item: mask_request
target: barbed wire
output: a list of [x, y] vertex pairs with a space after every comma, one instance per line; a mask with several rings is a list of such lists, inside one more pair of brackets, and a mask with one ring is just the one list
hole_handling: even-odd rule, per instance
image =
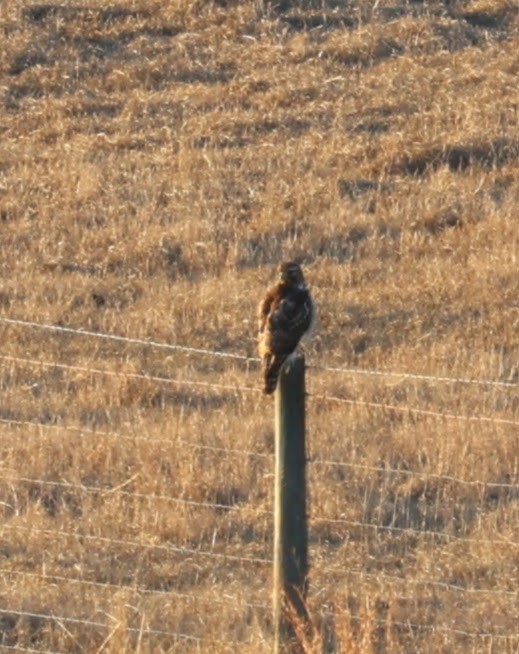
[[[228, 385], [210, 382], [201, 382], [193, 380], [180, 380], [167, 377], [153, 376], [140, 373], [134, 373], [122, 371], [117, 371], [65, 364], [35, 359], [28, 359], [6, 355], [0, 355], [0, 359], [32, 366], [55, 368], [114, 377], [120, 377], [144, 381], [209, 388], [221, 390], [230, 390], [234, 392], [243, 391], [261, 393], [261, 388], [258, 386]], [[352, 399], [314, 393], [307, 393], [308, 397], [324, 401], [340, 403], [352, 406], [380, 409], [391, 412], [397, 412], [443, 419], [470, 422], [486, 422], [494, 424], [513, 426], [519, 426], [519, 421], [511, 419], [491, 416], [454, 414], [400, 405], [357, 399]]]
[[[21, 476], [5, 473], [4, 469], [0, 468], [0, 473], [4, 472], [0, 477], [0, 481], [55, 487], [105, 496], [111, 496], [116, 495], [133, 499], [144, 500], [149, 502], [162, 501], [179, 504], [193, 508], [208, 509], [233, 514], [237, 511], [253, 511], [255, 515], [260, 515], [271, 518], [273, 512], [243, 503], [227, 504], [153, 493], [144, 493], [122, 489], [136, 480], [138, 474], [115, 487], [103, 486], [93, 486], [77, 483]], [[519, 484], [500, 482], [491, 482], [480, 480], [467, 480], [448, 475], [406, 470], [390, 470], [381, 467], [343, 462], [315, 460], [311, 463], [321, 463], [327, 465], [365, 469], [369, 472], [374, 472], [395, 475], [402, 474], [409, 477], [423, 479], [426, 483], [431, 480], [439, 480], [469, 486], [475, 486], [490, 489], [502, 489], [510, 491], [519, 491]], [[322, 519], [318, 517], [313, 519], [318, 521]]]
[[[120, 432], [93, 429], [73, 425], [51, 424], [28, 420], [19, 420], [12, 418], [0, 418], [0, 423], [16, 427], [31, 427], [45, 430], [68, 431], [89, 435], [89, 437], [98, 436], [110, 437], [118, 440], [141, 441], [147, 443], [163, 445], [180, 445], [194, 449], [224, 454], [236, 454], [249, 457], [273, 460], [274, 454], [236, 448], [212, 446], [179, 439], [161, 439], [148, 436], [131, 435]], [[455, 483], [463, 485], [512, 490], [519, 490], [519, 484], [475, 479], [466, 479], [447, 474], [435, 473], [431, 471], [417, 471], [400, 468], [390, 468], [379, 466], [332, 459], [321, 459], [317, 457], [311, 457], [306, 462], [312, 467], [316, 466], [339, 467], [362, 470], [388, 476], [405, 476], [423, 479], [427, 482], [431, 479]], [[34, 482], [51, 483], [47, 480], [41, 480], [35, 479]], [[85, 490], [85, 486], [77, 485], [79, 489]], [[218, 505], [207, 504], [218, 508]], [[108, 488], [103, 492], [109, 492]]]
[[428, 471], [417, 471], [401, 468], [389, 468], [381, 466], [370, 465], [336, 460], [331, 460], [315, 458], [309, 458], [308, 463], [313, 466], [316, 465], [332, 467], [341, 467], [353, 469], [358, 469], [388, 476], [404, 476], [421, 479], [425, 481], [434, 480], [450, 482], [470, 486], [478, 486], [486, 488], [491, 488], [513, 490], [519, 490], [519, 484], [515, 483], [499, 482], [494, 482], [476, 479], [472, 480], [460, 478], [456, 476]]
[[[507, 640], [519, 638], [519, 633], [470, 632], [466, 630], [447, 625], [425, 624], [408, 621], [403, 622], [386, 619], [375, 619], [369, 621], [378, 626], [382, 626], [388, 629], [397, 628], [402, 630], [425, 631], [435, 631], [475, 639], [484, 639]], [[29, 618], [37, 620], [42, 620], [81, 625], [91, 628], [106, 630], [112, 630], [119, 625], [79, 618], [10, 609], [0, 609], [0, 614]], [[191, 641], [200, 645], [203, 639], [196, 636], [159, 629], [128, 627], [124, 627], [125, 631], [139, 635], [154, 636], [166, 636], [181, 641]], [[29, 648], [20, 648], [20, 646], [12, 646], [11, 649], [18, 647], [18, 651], [33, 652], [39, 654], [59, 654], [50, 650], [33, 650]], [[356, 622], [361, 622], [365, 619], [360, 616], [350, 615], [350, 619]], [[320, 614], [330, 615], [330, 611], [323, 609]], [[212, 638], [213, 642], [225, 643], [217, 639]], [[232, 645], [232, 641], [226, 641], [225, 645]]]
[[[173, 597], [179, 600], [194, 601], [198, 603], [219, 604], [225, 606], [235, 606], [270, 611], [272, 607], [263, 603], [246, 601], [242, 597], [220, 594], [216, 597], [204, 597], [199, 594], [181, 592], [174, 589], [154, 589], [138, 585], [125, 585], [106, 582], [100, 582], [81, 578], [59, 575], [0, 568], [0, 575], [20, 577], [54, 584], [65, 583], [111, 591], [126, 591], [143, 595]], [[343, 571], [344, 576], [357, 578], [361, 581], [365, 579], [375, 582], [379, 584], [383, 583], [393, 586], [421, 586], [432, 589], [460, 594], [502, 597], [506, 597], [515, 600], [519, 597], [519, 592], [501, 588], [478, 588], [461, 586], [456, 584], [430, 579], [419, 579], [408, 576], [402, 577], [380, 573], [371, 573], [361, 569], [352, 569], [345, 567]], [[317, 577], [324, 578], [329, 575], [325, 572], [320, 572]], [[319, 560], [315, 560], [313, 567], [319, 571]], [[336, 569], [330, 573], [336, 580]]]
[[[107, 376], [141, 380], [142, 381], [208, 388], [220, 390], [245, 391], [261, 392], [261, 388], [257, 386], [230, 385], [210, 382], [204, 382], [193, 380], [182, 380], [145, 374], [94, 368], [86, 366], [79, 366], [35, 359], [29, 359], [7, 355], [0, 355], [0, 359], [22, 364], [40, 367], [47, 367]], [[438, 418], [479, 422], [484, 421], [515, 426], [519, 426], [519, 421], [504, 418], [476, 415], [469, 416], [458, 414], [454, 414], [386, 403], [375, 402], [358, 399], [351, 399], [334, 396], [312, 393], [306, 393], [309, 397], [346, 404], [352, 406], [361, 406], [413, 414]]]
[[[184, 505], [192, 507], [214, 509], [227, 512], [234, 512], [237, 510], [253, 510], [256, 515], [267, 515], [272, 518], [272, 512], [256, 508], [239, 503], [233, 505], [213, 502], [192, 500], [192, 499], [159, 494], [149, 494], [122, 490], [122, 487], [132, 483], [138, 476], [138, 474], [122, 483], [121, 485], [114, 487], [91, 486], [63, 481], [45, 480], [4, 474], [0, 477], [0, 481], [4, 481], [43, 485], [80, 491], [105, 496], [111, 496], [115, 494], [127, 497], [150, 501], [165, 501]], [[0, 473], [4, 471], [0, 468]]]
[[[507, 640], [519, 638], [519, 633], [509, 634], [486, 632], [471, 632], [451, 626], [441, 625], [426, 625], [409, 621], [403, 622], [384, 619], [375, 619], [371, 621], [375, 625], [387, 628], [397, 627], [402, 630], [412, 631], [436, 631], [444, 633], [448, 633], [463, 637], [474, 639], [486, 639]], [[361, 616], [350, 615], [350, 619], [357, 622], [364, 621]]]
[[327, 401], [345, 404], [352, 406], [361, 406], [369, 408], [382, 409], [389, 412], [397, 412], [443, 419], [470, 422], [484, 422], [512, 426], [519, 426], [519, 421], [511, 419], [491, 416], [455, 414], [435, 411], [400, 405], [368, 401], [369, 400], [343, 398], [335, 396], [315, 394], [308, 394], [312, 397]]
[[55, 537], [68, 538], [116, 545], [147, 550], [157, 550], [181, 555], [198, 556], [204, 558], [211, 558], [229, 561], [236, 563], [253, 564], [272, 564], [272, 560], [258, 557], [250, 557], [197, 549], [169, 544], [153, 543], [147, 543], [139, 541], [133, 541], [117, 538], [110, 538], [106, 536], [100, 536], [89, 534], [70, 532], [58, 530], [44, 529], [32, 526], [3, 524], [0, 528], [11, 531], [21, 531], [51, 536]]
[[437, 375], [407, 372], [405, 371], [385, 370], [367, 369], [345, 366], [341, 367], [314, 365], [309, 366], [309, 368], [322, 371], [347, 374], [354, 376], [364, 376], [388, 378], [389, 377], [396, 377], [418, 381], [485, 386], [494, 386], [500, 388], [517, 388], [518, 384], [512, 381], [505, 381], [463, 377], [452, 377], [444, 375]]
[[132, 337], [127, 337], [114, 334], [75, 328], [41, 323], [19, 319], [14, 319], [0, 316], [0, 322], [2, 323], [33, 328], [55, 332], [102, 339], [174, 351], [180, 351], [193, 354], [207, 355], [208, 356], [233, 359], [249, 362], [259, 362], [258, 358], [232, 353], [215, 350], [162, 342], [149, 339], [144, 339]]
[[7, 355], [0, 355], [0, 360], [10, 361], [14, 363], [21, 363], [27, 365], [79, 372], [102, 375], [112, 377], [121, 377], [129, 379], [136, 379], [150, 382], [206, 388], [211, 388], [219, 390], [230, 390], [234, 392], [245, 391], [261, 392], [261, 388], [241, 385], [231, 385], [209, 382], [204, 382], [193, 380], [181, 380], [168, 377], [112, 370], [73, 365], [35, 359], [29, 359]]
[[3, 650], [20, 652], [24, 652], [28, 654], [66, 654], [55, 650], [45, 650], [35, 649], [31, 647], [25, 647], [18, 645], [9, 645], [2, 643], [1, 646]]
[[173, 597], [190, 601], [203, 602], [228, 606], [232, 604], [241, 608], [243, 607], [270, 611], [272, 607], [258, 602], [245, 601], [242, 597], [221, 594], [205, 598], [199, 594], [181, 592], [174, 589], [151, 589], [145, 586], [116, 584], [108, 582], [100, 582], [74, 577], [68, 577], [60, 575], [5, 569], [0, 569], [0, 575], [9, 575], [21, 577], [26, 577], [33, 580], [38, 579], [42, 581], [49, 581], [53, 583], [67, 583], [113, 591], [118, 591], [125, 590], [143, 595]]
[[44, 423], [32, 420], [20, 420], [13, 418], [0, 418], [0, 424], [10, 425], [16, 427], [30, 427], [55, 431], [67, 431], [76, 432], [80, 434], [88, 434], [89, 437], [100, 436], [121, 440], [136, 441], [160, 445], [181, 445], [189, 448], [218, 453], [226, 453], [237, 454], [252, 457], [273, 459], [274, 455], [270, 453], [265, 453], [237, 448], [233, 448], [220, 446], [214, 446], [202, 444], [177, 438], [174, 439], [158, 438], [136, 434], [127, 434], [119, 432], [102, 430], [79, 426], [54, 423]]
[[[253, 564], [272, 564], [272, 560], [258, 557], [250, 557], [197, 549], [169, 544], [149, 543], [138, 541], [130, 541], [125, 539], [56, 530], [44, 529], [32, 526], [3, 524], [0, 529], [13, 530], [77, 539], [143, 549], [164, 551], [177, 554], [219, 559], [240, 563]], [[354, 520], [343, 518], [330, 518], [310, 517], [310, 523], [329, 525], [344, 525], [364, 530], [368, 529], [421, 537], [445, 540], [449, 542], [461, 542], [471, 544], [482, 544], [503, 547], [519, 548], [519, 541], [467, 537], [429, 529], [420, 529], [409, 526], [402, 527]]]
[[[207, 348], [202, 348], [147, 339], [123, 336], [109, 333], [37, 322], [0, 316], [1, 323], [74, 335], [108, 340], [168, 350], [214, 357], [224, 358], [258, 364], [261, 360], [257, 357]], [[418, 381], [489, 386], [500, 388], [517, 388], [517, 383], [510, 381], [470, 378], [460, 376], [454, 377], [443, 375], [436, 375], [403, 371], [366, 369], [347, 366], [326, 366], [310, 364], [308, 368], [329, 372], [339, 373], [357, 376], [386, 377], [396, 377]]]
[[[383, 581], [393, 584], [397, 583], [401, 584], [422, 585], [432, 588], [470, 594], [498, 596], [508, 596], [516, 600], [518, 593], [501, 589], [488, 589], [466, 588], [443, 582], [428, 580], [421, 580], [369, 573], [361, 570], [346, 570], [344, 574], [362, 579], [365, 578], [374, 580], [379, 583]], [[179, 593], [175, 591], [161, 591], [145, 589], [137, 587], [122, 587], [115, 584], [101, 583], [69, 578], [8, 570], [0, 570], [0, 574], [17, 574], [31, 578], [36, 577], [54, 582], [65, 581], [120, 590], [124, 588], [133, 591], [157, 594], [169, 595], [190, 600], [201, 600], [189, 594]], [[440, 630], [474, 638], [516, 638], [516, 634], [498, 634], [486, 632], [469, 632], [451, 627], [440, 626]], [[395, 627], [399, 628], [406, 626], [415, 629], [427, 630], [436, 628], [436, 625], [412, 624], [408, 622], [403, 623], [392, 621], [383, 621], [379, 620], [378, 623], [385, 623], [387, 627]], [[270, 607], [263, 604], [243, 602], [240, 598], [229, 597], [228, 602], [239, 603], [239, 606], [269, 611]], [[216, 603], [227, 604], [218, 597], [206, 600], [212, 604]], [[149, 630], [150, 634], [157, 633], [171, 635], [171, 632]], [[93, 621], [79, 620], [90, 627]], [[54, 616], [48, 616], [49, 619], [61, 619]], [[41, 618], [42, 614], [26, 614], [30, 616], [37, 615]], [[178, 634], [174, 634], [183, 638], [187, 634]], [[101, 627], [101, 623], [94, 622], [95, 626]], [[16, 613], [7, 609], [5, 613]], [[356, 616], [351, 616], [352, 619], [361, 619]], [[321, 613], [329, 613], [323, 609]], [[106, 629], [112, 625], [104, 625]], [[186, 636], [190, 639], [196, 637]], [[72, 619], [76, 622], [79, 619]]]
[[[104, 629], [112, 629], [116, 625], [82, 618], [42, 613], [0, 608], [0, 614], [13, 616], [24, 617], [40, 620], [44, 620], [67, 623], [85, 625], [91, 628]], [[160, 629], [125, 627], [125, 630], [130, 633], [165, 636], [171, 637], [180, 640], [188, 640], [196, 642], [201, 642], [201, 638], [186, 634], [170, 631]]]
[[375, 523], [365, 522], [342, 518], [321, 518], [317, 517], [310, 520], [316, 523], [334, 525], [348, 525], [346, 526], [362, 529], [371, 529], [377, 531], [386, 531], [408, 535], [447, 540], [449, 542], [461, 542], [471, 544], [482, 544], [496, 546], [504, 546], [508, 547], [519, 548], [519, 542], [516, 541], [467, 537], [429, 529], [420, 529], [409, 526], [401, 527], [393, 525], [387, 525]]
[[[0, 480], [45, 485], [78, 490], [91, 493], [99, 493], [103, 495], [117, 494], [125, 497], [143, 499], [150, 501], [168, 501], [182, 504], [193, 507], [215, 509], [220, 511], [233, 512], [237, 510], [251, 510], [258, 514], [272, 518], [271, 512], [246, 505], [230, 505], [218, 503], [196, 501], [188, 499], [163, 495], [149, 494], [125, 491], [120, 488], [95, 487], [56, 481], [12, 476], [2, 476]], [[449, 540], [460, 540], [471, 543], [482, 543], [496, 545], [504, 545], [519, 546], [519, 544], [512, 541], [504, 541], [492, 539], [474, 539], [438, 531], [416, 529], [412, 527], [399, 527], [392, 525], [384, 525], [351, 520], [343, 518], [331, 518], [312, 515], [310, 521], [315, 524], [324, 524], [335, 525], [342, 524], [358, 528], [368, 528], [394, 532], [419, 534], [420, 536], [437, 537]], [[477, 483], [486, 486], [518, 490], [519, 486], [508, 484], [488, 484], [484, 482], [470, 482], [453, 478], [448, 478], [453, 481], [471, 484]], [[186, 548], [175, 548], [175, 551], [182, 551]], [[193, 553], [192, 549], [185, 552]], [[206, 552], [205, 555], [214, 555]], [[193, 551], [199, 553], [198, 549]]]
[[[20, 525], [4, 525], [0, 529], [39, 533], [55, 537], [72, 538], [124, 546], [165, 551], [192, 557], [200, 556], [247, 564], [272, 564], [269, 559], [181, 547], [170, 544], [143, 542]], [[238, 354], [99, 332], [0, 317], [2, 323], [92, 338], [96, 338], [199, 355], [217, 357], [257, 364], [259, 359]], [[261, 392], [259, 387], [215, 383], [189, 379], [181, 380], [135, 372], [127, 372], [0, 355], [0, 359], [27, 365], [49, 367], [78, 372], [159, 383], [238, 392]], [[440, 419], [514, 426], [519, 426], [519, 421], [507, 417], [457, 414], [360, 399], [349, 399], [324, 394], [310, 393], [310, 399]], [[341, 525], [365, 530], [369, 529], [501, 547], [519, 547], [519, 543], [511, 540], [479, 538], [410, 527], [317, 516], [310, 519], [316, 524]], [[111, 488], [88, 486], [62, 481], [34, 479], [27, 477], [5, 476], [0, 479], [13, 482], [42, 484], [94, 493], [113, 494], [151, 501], [172, 501], [195, 507], [229, 511], [243, 506], [198, 501], [165, 495], [140, 493], [124, 490], [122, 486]], [[395, 377], [412, 380], [435, 383], [465, 384], [494, 387], [499, 389], [518, 388], [514, 382], [353, 368], [310, 365], [312, 369], [325, 372], [381, 378]], [[350, 462], [313, 459], [311, 465], [348, 467], [389, 475], [404, 475], [426, 479], [438, 479], [473, 486], [519, 490], [518, 484], [462, 479], [449, 475], [393, 469]], [[369, 580], [383, 580], [389, 583], [410, 583], [448, 591], [509, 597], [515, 600], [519, 594], [509, 590], [469, 588], [434, 580], [404, 579], [387, 575], [377, 575], [359, 570], [349, 571], [345, 573]], [[483, 632], [470, 632], [448, 625], [426, 625], [388, 620], [374, 621], [389, 628], [435, 630], [470, 638], [489, 639], [503, 639], [518, 638], [519, 634], [506, 634]], [[64, 425], [0, 418], [0, 423], [44, 429], [68, 430], [84, 433], [151, 442], [172, 443], [172, 439], [159, 439]], [[113, 629], [114, 625], [88, 620], [0, 609], [0, 613], [74, 623], [81, 623], [90, 628]], [[273, 458], [271, 454], [230, 448], [209, 446], [186, 442], [191, 447], [218, 452]], [[152, 629], [145, 630], [126, 627], [129, 632], [162, 635], [200, 643], [201, 639], [194, 636]], [[54, 576], [54, 581], [67, 581], [121, 589], [118, 585]], [[169, 591], [127, 587], [136, 592], [165, 593]], [[38, 652], [40, 650], [20, 649], [17, 651]], [[256, 608], [268, 608], [262, 605], [250, 605]], [[42, 580], [49, 579], [48, 575], [41, 575]], [[40, 654], [59, 654], [52, 651]], [[4, 571], [14, 575], [18, 571]]]
[[[505, 589], [498, 589], [494, 588], [490, 589], [480, 588], [466, 587], [451, 583], [428, 579], [417, 579], [408, 575], [404, 577], [400, 577], [393, 575], [387, 575], [379, 572], [373, 573], [358, 569], [351, 569], [344, 567], [344, 576], [352, 576], [358, 579], [368, 579], [377, 583], [386, 582], [393, 585], [400, 585], [423, 586], [427, 588], [435, 588], [443, 591], [454, 592], [461, 594], [478, 595], [487, 595], [501, 597], [509, 597], [514, 600], [519, 597], [519, 592]], [[327, 574], [322, 572], [322, 576], [326, 578]], [[336, 579], [336, 571], [334, 570], [333, 574]]]

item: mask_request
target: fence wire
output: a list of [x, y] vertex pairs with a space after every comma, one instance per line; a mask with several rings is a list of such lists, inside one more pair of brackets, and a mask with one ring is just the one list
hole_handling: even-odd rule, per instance
[[[236, 393], [247, 392], [261, 393], [261, 388], [257, 386], [232, 385], [186, 379], [177, 379], [161, 376], [155, 376], [146, 374], [95, 368], [86, 366], [78, 366], [43, 360], [28, 359], [0, 354], [0, 360], [32, 366], [66, 370], [85, 373], [91, 375], [98, 375], [123, 378], [148, 382], [168, 384], [217, 390], [229, 390]], [[323, 394], [308, 393], [307, 396], [316, 400], [347, 405], [354, 407], [362, 407], [392, 412], [405, 413], [411, 415], [429, 417], [452, 421], [477, 422], [485, 422], [497, 425], [519, 426], [519, 421], [512, 419], [482, 415], [466, 415], [435, 411], [405, 405], [401, 405], [357, 399], [345, 398]]]
[[[230, 552], [183, 546], [179, 544], [142, 541], [63, 529], [47, 529], [34, 525], [4, 524], [0, 528], [0, 534], [10, 533], [34, 534], [55, 539], [70, 539], [117, 548], [121, 547], [172, 554], [191, 560], [209, 561], [208, 566], [218, 561], [254, 568], [273, 564], [269, 557], [243, 556]], [[168, 502], [198, 510], [233, 513], [250, 509], [250, 505], [229, 504], [163, 494], [133, 492], [127, 488], [133, 481], [132, 477], [115, 487], [108, 487], [18, 475], [7, 468], [0, 468], [0, 483], [47, 486], [102, 496], [117, 495], [130, 501], [138, 500], [156, 504]], [[4, 410], [0, 422], [7, 428], [32, 428], [41, 433], [51, 429], [57, 433], [69, 432], [90, 438], [111, 438], [130, 442], [141, 441], [158, 446], [177, 444], [194, 449], [211, 451], [226, 457], [238, 455], [272, 461], [273, 454], [237, 448], [211, 446], [181, 439], [161, 439], [136, 432], [99, 430], [68, 424], [50, 424], [39, 421], [18, 419], [12, 410]], [[144, 383], [173, 385], [216, 392], [261, 393], [261, 387], [168, 377], [5, 355], [0, 355], [2, 361], [15, 365], [57, 369], [73, 373], [124, 378]], [[100, 339], [199, 356], [228, 359], [255, 365], [259, 359], [241, 354], [175, 344], [4, 317], [0, 317], [0, 323], [27, 329], [35, 329], [82, 338]], [[484, 545], [496, 549], [507, 548], [513, 550], [519, 549], [519, 542], [505, 538], [478, 538], [440, 531], [351, 519], [341, 516], [311, 515], [309, 524], [350, 528], [370, 532], [405, 534], [427, 540]], [[194, 594], [171, 590], [152, 589], [137, 585], [127, 586], [57, 574], [40, 573], [6, 568], [0, 574], [55, 584], [71, 584], [112, 592], [123, 590], [149, 596], [169, 596], [186, 601], [211, 601], [218, 605], [236, 604], [252, 610], [268, 611], [268, 607], [260, 602], [246, 602], [233, 596], [202, 600]], [[512, 426], [519, 427], [519, 420], [501, 416], [455, 414], [401, 404], [378, 402], [358, 398], [352, 399], [327, 394], [309, 393], [309, 401], [372, 409], [392, 413], [396, 412], [435, 420]], [[423, 588], [470, 597], [505, 598], [516, 604], [519, 593], [505, 588], [485, 588], [462, 586], [437, 579], [400, 577], [393, 575], [374, 573], [359, 568], [345, 570], [346, 576], [362, 581], [382, 583], [393, 589], [403, 585]], [[434, 479], [482, 489], [503, 489], [514, 493], [519, 492], [519, 485], [511, 482], [490, 482], [485, 480], [460, 478], [452, 475], [406, 469], [391, 468], [348, 461], [313, 457], [308, 464], [314, 468], [341, 467], [389, 477], [397, 475], [428, 481]], [[508, 390], [518, 387], [515, 382], [406, 372], [312, 365], [311, 368], [325, 373], [380, 378], [398, 378], [436, 384], [459, 384]], [[488, 641], [513, 641], [519, 638], [519, 634], [459, 629], [453, 624], [423, 624], [413, 621], [377, 620], [373, 622], [381, 628], [426, 632], [435, 631], [453, 636]], [[0, 614], [13, 617], [35, 619], [110, 632], [119, 626], [113, 622], [104, 622], [76, 616], [0, 608]], [[151, 628], [123, 626], [127, 632], [140, 636], [162, 636], [201, 645], [203, 638], [185, 633]], [[7, 650], [51, 654], [59, 652], [1, 643], [1, 647]], [[211, 546], [226, 549], [227, 541], [214, 538]], [[253, 508], [255, 514], [270, 517], [271, 512]], [[351, 615], [351, 621], [360, 621], [359, 616]]]
[[151, 550], [188, 557], [197, 557], [221, 560], [233, 563], [271, 565], [273, 560], [265, 558], [241, 556], [223, 552], [218, 552], [192, 548], [185, 546], [162, 543], [151, 543], [91, 534], [87, 533], [73, 532], [54, 529], [45, 529], [33, 526], [4, 524], [0, 527], [0, 531], [15, 531], [62, 538], [125, 547], [131, 549]]
[[[104, 622], [69, 616], [50, 614], [42, 612], [34, 612], [0, 608], [0, 614], [12, 616], [23, 617], [40, 620], [53, 621], [57, 623], [69, 623], [77, 625], [84, 625], [90, 628], [105, 630], [112, 630], [116, 625]], [[166, 630], [146, 628], [125, 627], [124, 629], [129, 633], [141, 635], [154, 635], [165, 636], [180, 640], [193, 641], [199, 643], [203, 639], [186, 634]]]
[[273, 459], [273, 455], [261, 452], [241, 449], [208, 445], [177, 438], [161, 438], [133, 433], [95, 429], [83, 426], [57, 423], [46, 423], [34, 420], [20, 420], [9, 417], [1, 417], [0, 423], [13, 428], [19, 428], [24, 427], [37, 429], [40, 433], [47, 430], [60, 433], [64, 431], [73, 433], [93, 439], [101, 437], [131, 442], [141, 442], [159, 446], [172, 445], [178, 445], [190, 449], [194, 449], [228, 455], [232, 454], [241, 456]]
[[[65, 326], [41, 323], [22, 319], [17, 319], [0, 316], [0, 322], [9, 325], [83, 337], [109, 340], [117, 342], [185, 353], [233, 360], [256, 364], [261, 361], [258, 357], [212, 349], [195, 347], [184, 345], [126, 336]], [[517, 388], [517, 383], [510, 380], [468, 378], [461, 376], [436, 375], [432, 374], [416, 373], [410, 371], [382, 370], [359, 368], [348, 366], [324, 366], [317, 364], [309, 364], [309, 368], [326, 372], [340, 373], [351, 376], [368, 376], [382, 378], [398, 378], [435, 383], [460, 384], [479, 386], [489, 386], [506, 389]]]
[[[247, 506], [242, 504], [226, 504], [214, 502], [195, 500], [187, 498], [160, 494], [142, 493], [123, 490], [124, 486], [131, 484], [138, 476], [137, 474], [116, 487], [104, 486], [92, 486], [62, 481], [40, 479], [11, 475], [5, 473], [0, 475], [0, 481], [12, 483], [35, 485], [72, 490], [105, 497], [116, 495], [128, 498], [150, 502], [168, 502], [192, 508], [209, 509], [220, 512], [237, 512], [251, 509]], [[269, 510], [254, 509], [255, 515], [273, 516]], [[0, 473], [4, 472], [0, 467]]]
[[137, 584], [127, 585], [111, 583], [107, 581], [99, 582], [77, 577], [24, 571], [0, 568], [0, 575], [22, 578], [26, 578], [32, 582], [37, 581], [56, 584], [63, 583], [97, 589], [101, 591], [107, 590], [113, 592], [127, 591], [134, 594], [159, 597], [160, 598], [172, 598], [185, 601], [211, 605], [233, 606], [239, 609], [248, 608], [270, 611], [270, 605], [257, 602], [250, 602], [241, 597], [228, 594], [222, 595], [212, 595], [206, 598], [202, 596], [173, 589], [164, 589], [150, 588]]

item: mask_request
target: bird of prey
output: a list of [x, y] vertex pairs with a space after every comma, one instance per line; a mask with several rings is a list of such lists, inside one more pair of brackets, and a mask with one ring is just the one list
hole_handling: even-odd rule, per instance
[[279, 280], [267, 293], [264, 299], [259, 306], [258, 315], [259, 325], [258, 350], [263, 363], [264, 387], [265, 394], [270, 394], [275, 390], [280, 371], [287, 358], [293, 353], [301, 339], [309, 335], [312, 329], [315, 318], [315, 310], [314, 303], [306, 284], [300, 265], [295, 262], [291, 261], [282, 263], [279, 267]]

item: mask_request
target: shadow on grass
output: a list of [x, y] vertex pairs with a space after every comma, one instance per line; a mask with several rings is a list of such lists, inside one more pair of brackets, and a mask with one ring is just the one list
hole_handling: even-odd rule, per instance
[[59, 3], [38, 3], [22, 9], [22, 17], [27, 21], [40, 24], [50, 20], [62, 19], [63, 20], [76, 20], [80, 18], [89, 18], [96, 14], [100, 16], [104, 22], [113, 22], [117, 20], [126, 20], [130, 18], [137, 18], [141, 19], [147, 16], [147, 12], [132, 10], [121, 7], [114, 6], [103, 9], [98, 12], [85, 6], [69, 6]]
[[[193, 140], [193, 147], [196, 149], [217, 148], [215, 149], [238, 148], [245, 147], [254, 143], [270, 134], [280, 134], [294, 136], [298, 136], [306, 132], [311, 128], [312, 124], [309, 120], [302, 119], [292, 116], [288, 116], [282, 120], [261, 120], [254, 122], [234, 122], [233, 125], [225, 128], [219, 133], [204, 135], [198, 137]], [[230, 68], [228, 73], [232, 74]], [[222, 81], [227, 81], [222, 77]]]
[[426, 52], [446, 51], [455, 52], [476, 46], [482, 46], [490, 40], [501, 41], [512, 37], [512, 30], [519, 8], [511, 3], [503, 6], [466, 9], [465, 3], [452, 0], [411, 0], [386, 6], [376, 3], [340, 2], [336, 0], [263, 0], [264, 10], [269, 17], [277, 17], [280, 24], [292, 31], [307, 32], [319, 30], [322, 35], [328, 31], [341, 30], [351, 31], [369, 23], [382, 25], [409, 18], [428, 21], [434, 36], [426, 46], [405, 44], [391, 39], [382, 39], [372, 53], [351, 52], [332, 58], [348, 66], [368, 67], [376, 65], [382, 60], [424, 47]]
[[[175, 36], [182, 31], [178, 26], [167, 24], [157, 26], [153, 25], [147, 25], [146, 21], [153, 17], [153, 11], [141, 8], [137, 9], [131, 9], [114, 5], [99, 9], [90, 8], [86, 6], [68, 6], [64, 3], [40, 3], [22, 9], [22, 18], [31, 25], [41, 27], [54, 27], [58, 21], [65, 23], [77, 22], [87, 25], [95, 24], [101, 28], [112, 28], [116, 25], [120, 25], [123, 30], [124, 37], [129, 40], [141, 36], [170, 37]], [[132, 27], [132, 21], [141, 23]]]
[[[31, 646], [41, 641], [44, 637], [45, 630], [48, 625], [48, 620], [38, 615], [36, 611], [32, 614], [25, 615], [21, 615], [17, 612], [10, 613], [7, 611], [0, 615], [0, 643], [7, 648], [17, 650], [25, 650], [19, 645], [26, 640]], [[29, 648], [24, 651], [30, 651]]]
[[[117, 24], [125, 23], [130, 26], [131, 21], [144, 21], [150, 18], [153, 12], [144, 8], [134, 9], [114, 5], [99, 9], [90, 8], [86, 5], [68, 6], [63, 3], [39, 3], [22, 9], [22, 18], [30, 24], [37, 26], [46, 26], [57, 21], [70, 22], [84, 22], [91, 23], [95, 22], [102, 27], [112, 27]], [[126, 35], [133, 37], [139, 35], [160, 36], [174, 36], [180, 32], [178, 27], [167, 25], [156, 27], [145, 26], [134, 31], [125, 31]]]
[[460, 17], [467, 23], [472, 26], [486, 30], [495, 31], [505, 31], [510, 27], [512, 22], [519, 12], [519, 6], [514, 3], [509, 3], [505, 5], [496, 3], [495, 8], [490, 5], [487, 8], [471, 9], [461, 12]]
[[[156, 38], [167, 37], [174, 37], [182, 31], [179, 26], [167, 24], [157, 25], [149, 20], [153, 18], [153, 12], [148, 10], [135, 10], [114, 6], [109, 6], [102, 9], [95, 9], [84, 6], [68, 6], [64, 4], [45, 3], [25, 7], [22, 11], [22, 20], [33, 31], [29, 46], [13, 56], [7, 67], [8, 73], [13, 77], [19, 76], [25, 71], [35, 67], [49, 67], [58, 63], [93, 64], [116, 58], [128, 58], [132, 55], [123, 49], [135, 39], [144, 36]], [[27, 96], [39, 97], [38, 84], [33, 81], [29, 88], [12, 89], [11, 95], [14, 100]], [[73, 77], [78, 80], [84, 72], [76, 70]], [[187, 76], [189, 82], [193, 75]], [[195, 75], [194, 81], [198, 81]]]
[[506, 138], [498, 138], [487, 142], [469, 144], [449, 145], [442, 147], [432, 147], [412, 156], [407, 156], [391, 165], [389, 169], [390, 174], [401, 174], [415, 176], [426, 174], [435, 170], [444, 165], [454, 172], [462, 172], [471, 166], [479, 166], [487, 170], [501, 167], [507, 163], [519, 158], [519, 141]]

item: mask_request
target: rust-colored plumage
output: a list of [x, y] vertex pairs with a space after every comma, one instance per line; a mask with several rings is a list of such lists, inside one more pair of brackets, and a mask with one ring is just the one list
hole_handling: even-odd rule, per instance
[[264, 392], [269, 395], [275, 390], [280, 371], [285, 361], [296, 348], [301, 339], [308, 335], [312, 328], [315, 316], [314, 304], [305, 282], [301, 267], [295, 262], [281, 263], [279, 270], [280, 278], [277, 284], [268, 291], [266, 296], [260, 304], [258, 313], [259, 323], [258, 351], [263, 362], [264, 384]]

